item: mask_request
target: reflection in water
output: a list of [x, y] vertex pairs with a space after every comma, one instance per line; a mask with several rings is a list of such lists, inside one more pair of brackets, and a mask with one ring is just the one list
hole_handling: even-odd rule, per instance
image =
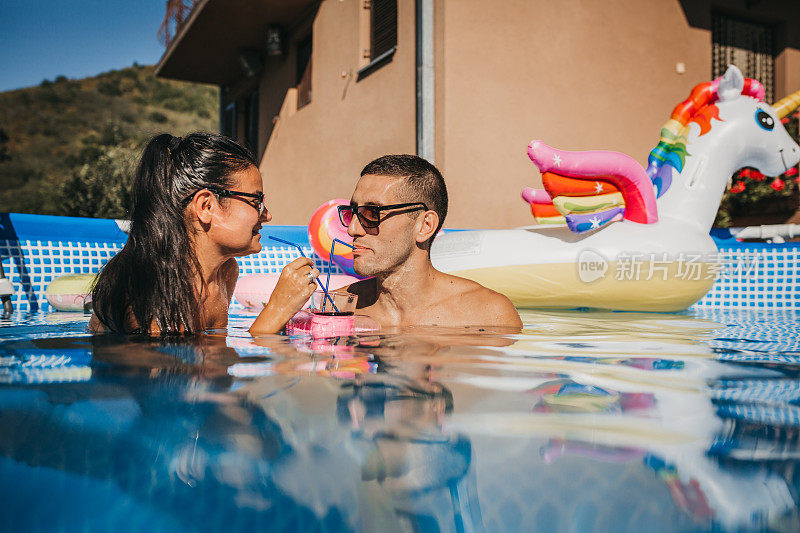
[[38, 316], [0, 326], [0, 476], [15, 483], [2, 483], [0, 530], [105, 529], [297, 529], [408, 531], [660, 531], [765, 529], [790, 532], [799, 529], [797, 464], [800, 459], [800, 344], [796, 315], [746, 313], [680, 314], [523, 312], [524, 333], [508, 336], [489, 331], [415, 328], [391, 334], [327, 339], [246, 336], [247, 319], [235, 320], [229, 331], [186, 339], [155, 339], [110, 335], [90, 337], [84, 333], [85, 317]]
[[442, 427], [446, 416], [453, 411], [453, 395], [441, 384], [430, 381], [430, 372], [425, 372], [414, 380], [407, 377], [362, 376], [350, 383], [344, 383], [336, 405], [339, 421], [350, 427], [355, 441], [362, 449], [366, 458], [362, 464], [361, 476], [371, 494], [382, 499], [386, 507], [392, 508], [399, 521], [405, 522], [415, 530], [440, 530], [439, 524], [450, 524], [460, 531], [478, 529], [481, 523], [474, 474], [470, 468], [472, 453], [470, 442], [465, 436], [444, 431]]

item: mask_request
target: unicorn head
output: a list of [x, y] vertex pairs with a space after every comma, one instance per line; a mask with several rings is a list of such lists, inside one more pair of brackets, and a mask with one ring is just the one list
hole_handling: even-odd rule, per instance
[[695, 87], [689, 98], [676, 107], [670, 119], [662, 129], [661, 141], [650, 154], [647, 172], [656, 187], [658, 196], [663, 197], [659, 203], [659, 213], [669, 217], [679, 218], [698, 226], [704, 231], [710, 229], [727, 183], [734, 172], [742, 167], [754, 167], [767, 176], [778, 176], [800, 161], [800, 148], [787, 133], [780, 120], [794, 109], [800, 101], [800, 92], [780, 102], [773, 108], [763, 102], [764, 89], [757, 80], [745, 79], [737, 67], [731, 65], [721, 78]]
[[778, 176], [800, 162], [800, 148], [790, 136], [781, 123], [782, 116], [771, 106], [753, 97], [749, 98], [742, 97], [745, 80], [737, 67], [730, 66], [724, 76], [720, 79], [718, 92], [719, 98], [720, 118], [727, 123], [721, 137], [731, 157], [731, 166], [736, 170], [743, 167], [754, 167], [767, 176]]

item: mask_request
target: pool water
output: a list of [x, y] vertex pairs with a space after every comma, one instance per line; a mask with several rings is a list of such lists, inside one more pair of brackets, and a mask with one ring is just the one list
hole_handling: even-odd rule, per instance
[[481, 329], [410, 328], [399, 333], [317, 340], [272, 335], [254, 339], [246, 333], [252, 316], [234, 315], [228, 330], [182, 340], [86, 334], [87, 315], [56, 313], [16, 317], [0, 324], [0, 531], [465, 531], [797, 531], [800, 527], [800, 332], [800, 315], [791, 312], [694, 310], [679, 314], [523, 311], [524, 332], [512, 335]]

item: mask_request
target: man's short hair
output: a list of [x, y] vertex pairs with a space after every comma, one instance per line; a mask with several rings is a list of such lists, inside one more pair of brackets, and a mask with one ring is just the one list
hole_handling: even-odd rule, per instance
[[434, 235], [438, 234], [444, 222], [448, 207], [448, 197], [444, 179], [436, 167], [424, 159], [415, 155], [402, 154], [404, 155], [385, 155], [374, 160], [365, 166], [360, 175], [381, 175], [405, 178], [404, 195], [409, 202], [416, 201], [424, 202], [429, 209], [435, 211], [439, 218], [439, 224]]

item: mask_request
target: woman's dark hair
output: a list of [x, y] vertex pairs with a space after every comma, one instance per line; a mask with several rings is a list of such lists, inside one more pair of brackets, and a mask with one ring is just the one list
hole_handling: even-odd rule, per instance
[[192, 194], [210, 185], [225, 189], [233, 187], [232, 174], [258, 164], [250, 151], [225, 136], [208, 133], [193, 133], [181, 138], [166, 134], [156, 136], [145, 147], [132, 184], [131, 226], [127, 243], [102, 269], [92, 293], [94, 312], [99, 321], [112, 331], [126, 333], [149, 333], [152, 325], [156, 325], [162, 334], [194, 333], [199, 296], [196, 292], [195, 279], [201, 268], [194, 253], [185, 212]]

